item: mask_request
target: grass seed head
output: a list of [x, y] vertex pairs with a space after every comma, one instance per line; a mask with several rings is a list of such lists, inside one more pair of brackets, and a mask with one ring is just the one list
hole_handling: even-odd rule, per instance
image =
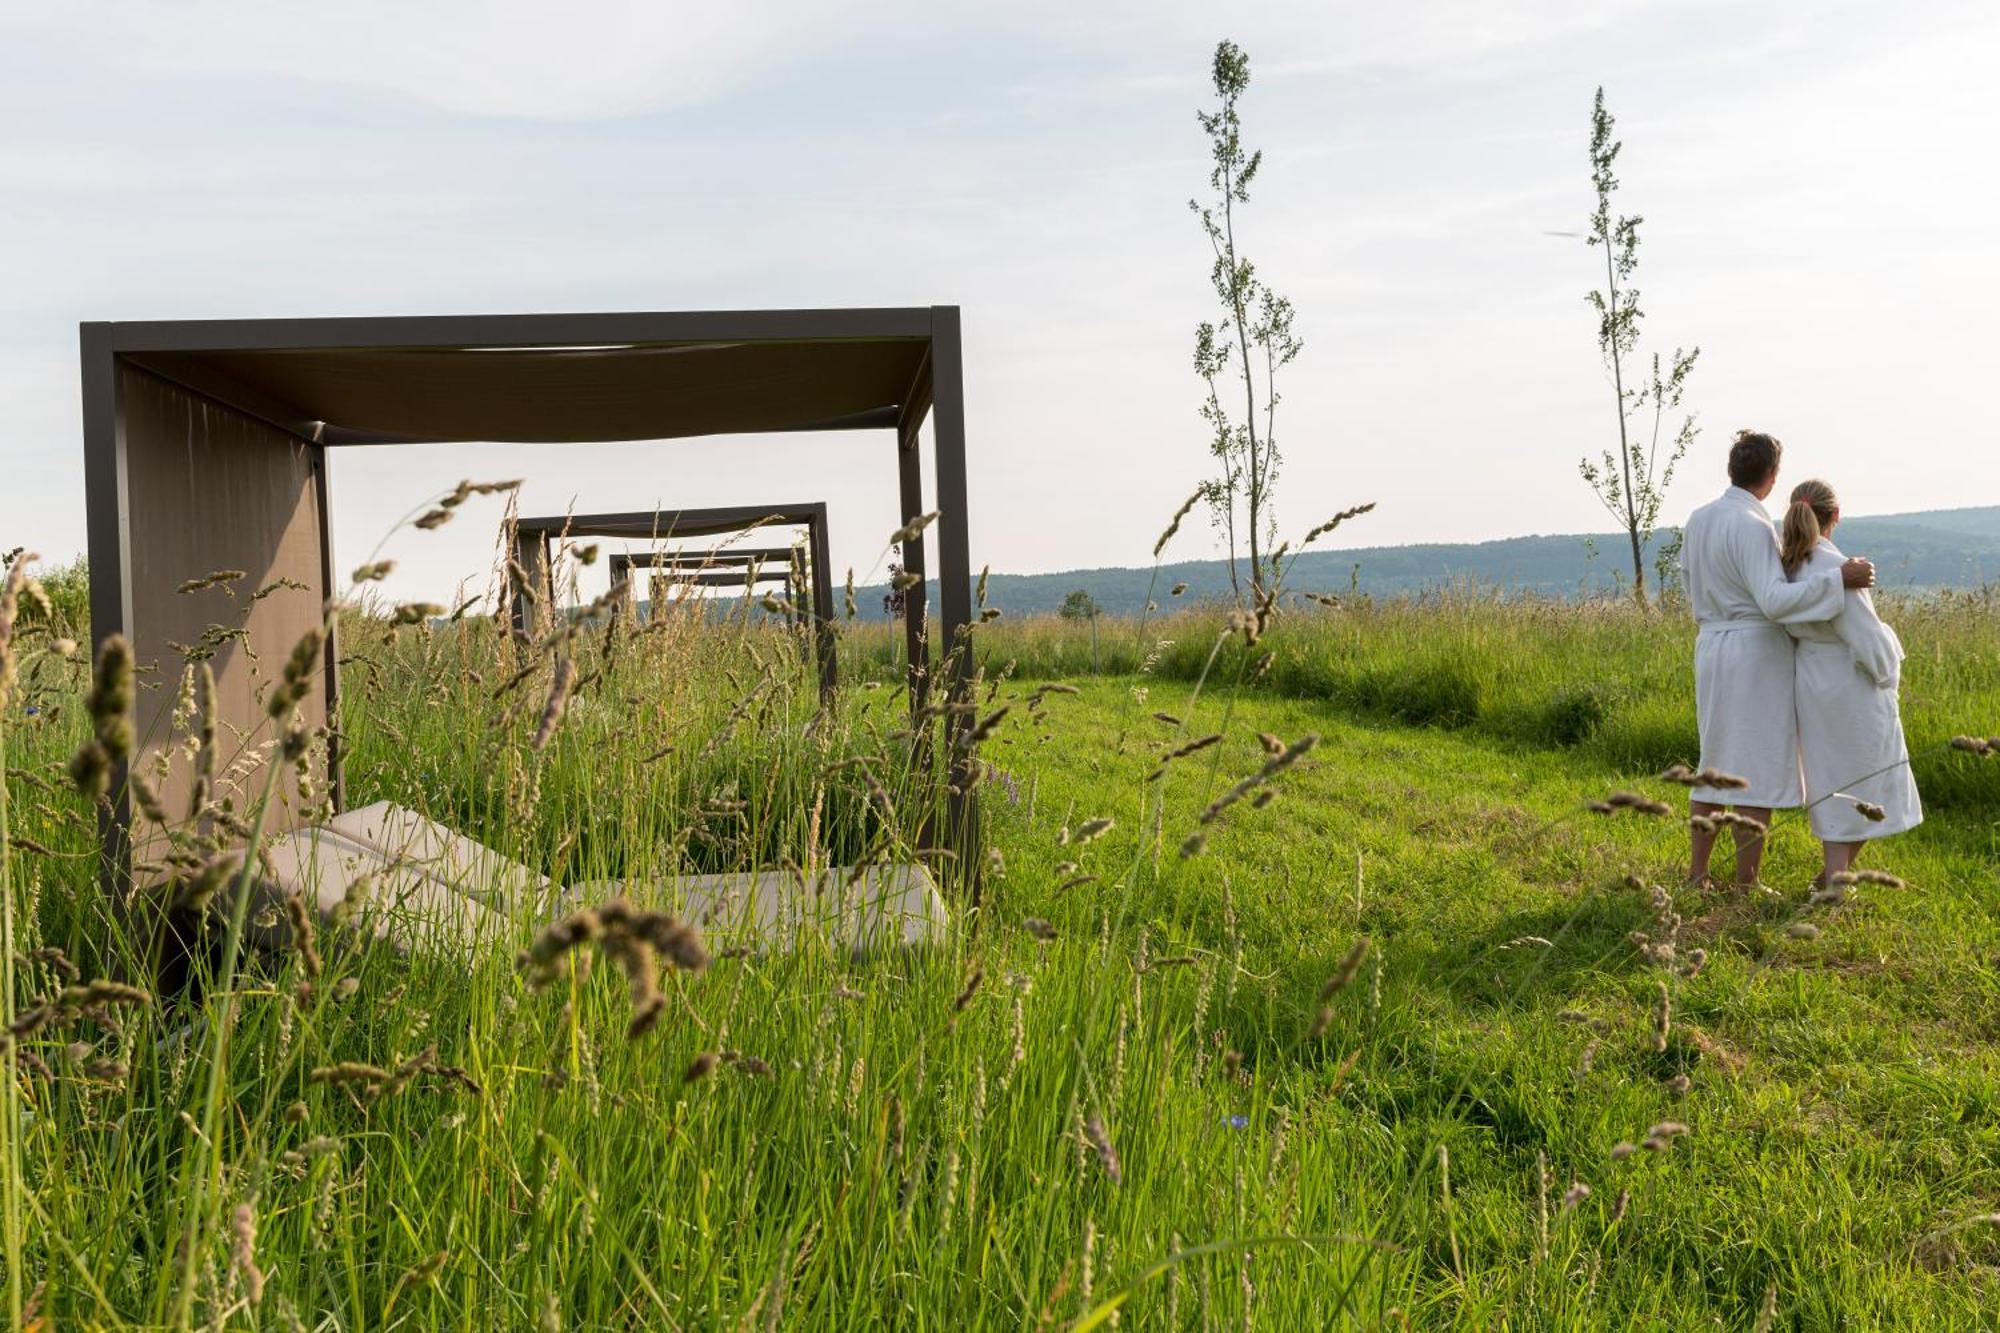
[[1108, 1178], [1115, 1184], [1122, 1181], [1122, 1168], [1118, 1154], [1100, 1117], [1093, 1115], [1086, 1120], [1084, 1128], [1087, 1140], [1100, 1166]]
[[551, 686], [535, 732], [530, 743], [531, 750], [539, 752], [546, 747], [566, 711], [569, 695], [575, 676], [575, 669], [571, 657], [563, 656], [558, 659], [552, 675]]
[[1157, 560], [1167, 545], [1176, 534], [1183, 521], [1202, 497], [1204, 490], [1198, 489], [1181, 505], [1157, 540], [1153, 552], [1153, 558]]
[[970, 971], [961, 990], [954, 999], [951, 1009], [953, 1016], [962, 1013], [968, 1006], [984, 981], [984, 969], [975, 963]]
[[251, 1306], [261, 1303], [266, 1277], [255, 1262], [256, 1218], [252, 1205], [247, 1201], [238, 1204], [233, 1211], [231, 1226], [231, 1261], [243, 1284], [244, 1297]]

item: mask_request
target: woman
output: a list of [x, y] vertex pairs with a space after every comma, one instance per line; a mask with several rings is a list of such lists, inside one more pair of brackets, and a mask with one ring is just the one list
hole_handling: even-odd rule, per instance
[[[1895, 632], [1878, 618], [1868, 590], [1847, 590], [1841, 610], [1832, 620], [1786, 625], [1797, 642], [1795, 696], [1805, 793], [1812, 828], [1825, 847], [1820, 887], [1853, 865], [1866, 841], [1907, 830], [1922, 822], [1922, 814], [1899, 714], [1898, 693], [1903, 648]], [[1793, 490], [1781, 532], [1781, 562], [1790, 580], [1840, 566], [1845, 558], [1829, 539], [1841, 516], [1835, 491], [1823, 480], [1807, 480]]]

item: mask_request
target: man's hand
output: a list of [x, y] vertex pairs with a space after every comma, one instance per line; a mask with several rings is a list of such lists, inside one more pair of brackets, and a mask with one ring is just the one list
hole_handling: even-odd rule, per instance
[[1846, 589], [1870, 589], [1875, 583], [1875, 572], [1872, 562], [1864, 558], [1852, 558], [1845, 561], [1841, 568], [1842, 582]]

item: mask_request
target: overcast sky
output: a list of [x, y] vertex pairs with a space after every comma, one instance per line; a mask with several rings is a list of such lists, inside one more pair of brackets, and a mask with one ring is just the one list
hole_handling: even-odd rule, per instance
[[[0, 540], [62, 558], [84, 547], [75, 325], [95, 319], [957, 303], [964, 309], [974, 562], [1013, 573], [1144, 562], [1160, 526], [1207, 468], [1191, 330], [1209, 311], [1206, 246], [1185, 203], [1205, 187], [1205, 145], [1195, 121], [1215, 40], [1231, 36], [1253, 60], [1245, 133], [1267, 160], [1240, 234], [1263, 275], [1295, 302], [1306, 348], [1284, 383], [1281, 527], [1290, 533], [1361, 500], [1381, 507], [1340, 534], [1353, 545], [1605, 529], [1576, 461], [1616, 436], [1585, 300], [1602, 260], [1575, 238], [1589, 212], [1588, 109], [1601, 82], [1619, 119], [1624, 210], [1645, 214], [1640, 275], [1649, 347], [1702, 346], [1689, 398], [1705, 429], [1667, 509], [1672, 519], [1721, 488], [1721, 455], [1734, 428], [1756, 425], [1786, 440], [1788, 477], [1828, 476], [1856, 514], [2000, 502], [2000, 440], [1986, 396], [1999, 358], [2000, 6], [1939, 0], [1736, 4], [1526, 0], [1203, 6], [1173, 0], [943, 4], [454, 1], [0, 3]], [[697, 445], [449, 446], [337, 453], [336, 541], [343, 564], [358, 561], [400, 512], [460, 478], [526, 477], [525, 508], [584, 510], [828, 498], [837, 562], [868, 577], [895, 522], [892, 445], [871, 435], [781, 439], [751, 452]], [[402, 595], [437, 597], [483, 566], [492, 532], [482, 519], [394, 540]], [[1172, 555], [1204, 555], [1210, 536], [1192, 524]]]

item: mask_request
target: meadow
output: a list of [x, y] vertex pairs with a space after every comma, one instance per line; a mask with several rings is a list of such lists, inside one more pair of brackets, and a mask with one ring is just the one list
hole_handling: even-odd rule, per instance
[[[975, 761], [985, 837], [976, 899], [954, 865], [950, 941], [915, 953], [710, 953], [706, 967], [666, 969], [656, 1023], [632, 1036], [637, 983], [585, 947], [544, 987], [515, 962], [548, 922], [467, 963], [353, 947], [341, 934], [121, 1000], [89, 982], [147, 980], [136, 918], [96, 890], [93, 811], [64, 770], [92, 733], [79, 598], [24, 608], [11, 645], [19, 677], [0, 714], [8, 1063], [4, 1113], [6, 1299], [32, 1327], [449, 1328], [1982, 1328], [2000, 1303], [2000, 761], [1950, 744], [2000, 732], [2000, 595], [1989, 589], [1890, 606], [1909, 649], [1904, 712], [1929, 821], [1865, 861], [1891, 878], [1809, 902], [1817, 851], [1798, 816], [1778, 825], [1762, 892], [1682, 887], [1679, 789], [1653, 775], [1695, 757], [1688, 623], [1621, 602], [1505, 602], [1461, 590], [1418, 599], [1287, 608], [1253, 644], [1211, 605], [1094, 627], [1061, 620], [997, 618], [976, 630]], [[950, 758], [935, 714], [913, 735], [889, 629], [850, 621], [837, 706], [822, 714], [798, 640], [759, 614], [601, 614], [524, 652], [478, 610], [409, 626], [355, 611], [341, 621], [349, 802], [395, 798], [567, 883], [670, 872], [908, 858]], [[1620, 789], [1676, 804], [1670, 816], [1586, 808]], [[547, 722], [558, 657], [577, 684]]]

